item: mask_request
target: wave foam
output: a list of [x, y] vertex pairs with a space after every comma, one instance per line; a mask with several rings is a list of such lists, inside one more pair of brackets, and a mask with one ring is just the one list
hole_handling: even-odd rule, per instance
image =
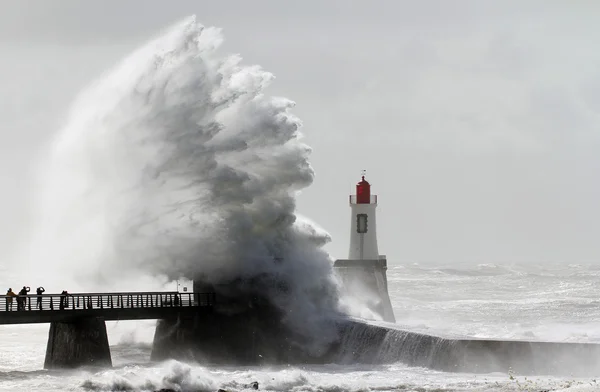
[[310, 149], [300, 141], [300, 120], [291, 113], [294, 103], [288, 99], [269, 97], [263, 91], [275, 77], [257, 66], [243, 66], [239, 56], [219, 57], [216, 52], [222, 41], [219, 29], [202, 27], [192, 16], [179, 23], [132, 54], [84, 91], [72, 107], [67, 124], [54, 141], [51, 157], [42, 168], [43, 185], [38, 202], [39, 230], [31, 248], [31, 276], [46, 275], [39, 267], [41, 261], [64, 273], [53, 275], [54, 280], [62, 284], [69, 278], [71, 289], [130, 289], [145, 275], [161, 280], [199, 277], [214, 284], [264, 276], [268, 279], [255, 279], [250, 290], [265, 296], [285, 312], [288, 325], [306, 336], [324, 336], [322, 319], [338, 309], [338, 296], [329, 255], [320, 247], [329, 240], [328, 234], [305, 219], [299, 219], [295, 211], [295, 196], [299, 190], [311, 184], [314, 174], [308, 160]]

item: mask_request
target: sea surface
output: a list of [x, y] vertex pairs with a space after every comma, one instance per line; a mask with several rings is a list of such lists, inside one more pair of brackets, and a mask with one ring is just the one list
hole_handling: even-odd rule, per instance
[[[0, 326], [0, 391], [151, 391], [169, 387], [178, 391], [216, 391], [220, 388], [231, 391], [251, 390], [248, 385], [256, 380], [263, 391], [445, 391], [600, 391], [600, 378], [555, 377], [551, 375], [522, 376], [511, 372], [486, 374], [448, 373], [396, 363], [391, 365], [239, 367], [219, 367], [173, 361], [150, 363], [149, 358], [154, 327], [154, 321], [107, 323], [114, 368], [105, 370], [83, 369], [68, 371], [45, 371], [43, 365], [49, 325]], [[433, 265], [406, 264], [389, 266], [388, 273], [390, 293], [398, 324], [412, 330], [447, 336], [600, 343], [600, 266], [572, 264], [546, 265], [495, 265], [491, 264]], [[2, 277], [10, 277], [10, 271], [0, 271]]]

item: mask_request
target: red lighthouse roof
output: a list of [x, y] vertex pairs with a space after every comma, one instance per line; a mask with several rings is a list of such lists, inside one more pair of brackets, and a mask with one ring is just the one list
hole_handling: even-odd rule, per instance
[[365, 180], [365, 176], [362, 176], [362, 180], [356, 185], [356, 203], [359, 204], [370, 204], [371, 195], [370, 190], [370, 183]]

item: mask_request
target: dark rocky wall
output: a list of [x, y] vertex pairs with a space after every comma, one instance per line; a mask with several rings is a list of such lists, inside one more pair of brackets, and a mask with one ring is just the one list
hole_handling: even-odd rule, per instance
[[281, 324], [281, 313], [274, 308], [267, 305], [254, 303], [251, 307], [233, 310], [231, 306], [227, 308], [217, 307], [212, 313], [190, 318], [164, 319], [157, 322], [151, 359], [155, 361], [169, 359], [191, 360], [204, 363], [239, 365], [246, 364], [312, 363], [321, 361], [319, 357], [312, 356], [304, 351], [301, 338], [292, 334]]
[[52, 322], [50, 326], [49, 335], [44, 366], [45, 369], [60, 368], [72, 368], [82, 366], [102, 366], [111, 367], [112, 363], [107, 334], [106, 327], [104, 320], [99, 318], [86, 318], [71, 322]]

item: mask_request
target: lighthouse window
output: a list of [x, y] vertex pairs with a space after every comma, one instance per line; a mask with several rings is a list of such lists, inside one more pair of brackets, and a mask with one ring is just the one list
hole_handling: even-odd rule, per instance
[[368, 231], [367, 218], [367, 214], [357, 214], [357, 232], [360, 233], [365, 233]]

